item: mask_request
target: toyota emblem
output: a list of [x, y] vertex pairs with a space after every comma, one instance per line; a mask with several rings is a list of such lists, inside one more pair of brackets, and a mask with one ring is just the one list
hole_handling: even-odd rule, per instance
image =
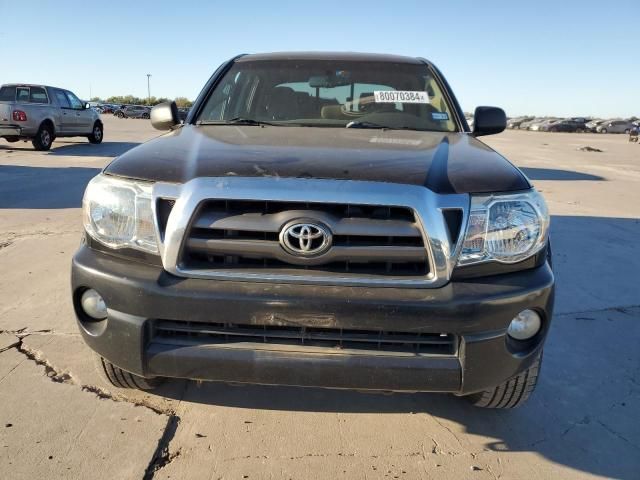
[[289, 253], [298, 256], [310, 257], [311, 256], [317, 256], [327, 251], [331, 244], [331, 234], [329, 230], [326, 226], [316, 223], [295, 221], [288, 224], [282, 229], [280, 236], [280, 242], [283, 248]]

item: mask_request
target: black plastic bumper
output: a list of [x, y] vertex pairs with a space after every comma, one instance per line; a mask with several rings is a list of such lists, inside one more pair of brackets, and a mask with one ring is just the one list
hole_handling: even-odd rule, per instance
[[[72, 285], [79, 326], [85, 340], [91, 348], [119, 367], [139, 375], [269, 384], [403, 391], [441, 391], [467, 394], [494, 386], [527, 368], [541, 349], [552, 317], [554, 278], [548, 265], [516, 273], [452, 282], [439, 289], [339, 287], [184, 279], [172, 276], [159, 267], [125, 260], [82, 246], [73, 259]], [[197, 322], [227, 322], [257, 325], [274, 325], [455, 334], [459, 340], [457, 355], [433, 355], [396, 356], [387, 354], [353, 355], [336, 352], [310, 352], [303, 349], [251, 349], [220, 345], [171, 345], [154, 343], [151, 338], [151, 324], [154, 319]], [[524, 308], [536, 309], [544, 319], [543, 329], [534, 342], [518, 347], [507, 341], [505, 334], [509, 322]], [[102, 295], [109, 309], [108, 319], [90, 324], [78, 310], [78, 295], [86, 288], [93, 288]]]

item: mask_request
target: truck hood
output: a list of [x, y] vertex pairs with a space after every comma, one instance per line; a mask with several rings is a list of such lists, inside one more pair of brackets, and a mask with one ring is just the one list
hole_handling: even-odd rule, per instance
[[531, 187], [525, 176], [502, 156], [467, 133], [453, 133], [341, 128], [258, 126], [200, 126], [186, 125], [169, 133], [136, 147], [117, 158], [104, 170], [108, 174], [143, 180], [183, 183], [197, 177], [258, 176], [332, 179], [385, 182], [424, 186], [438, 193], [474, 193], [526, 190]]

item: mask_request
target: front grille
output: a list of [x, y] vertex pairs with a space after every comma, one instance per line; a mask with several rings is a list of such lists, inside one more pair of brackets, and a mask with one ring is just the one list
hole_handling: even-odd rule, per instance
[[[202, 203], [196, 211], [184, 242], [179, 267], [190, 270], [229, 270], [260, 274], [270, 273], [289, 274], [383, 277], [426, 277], [430, 271], [428, 257], [422, 234], [412, 209], [403, 207], [343, 204], [271, 201], [209, 200]], [[291, 254], [280, 245], [279, 234], [284, 225], [297, 219], [324, 224], [331, 231], [333, 238], [331, 248], [325, 253], [316, 257], [302, 257]]]
[[254, 347], [258, 344], [268, 345], [275, 349], [283, 349], [294, 346], [335, 350], [336, 353], [378, 352], [429, 355], [456, 355], [457, 344], [455, 335], [447, 334], [385, 331], [381, 330], [365, 330], [288, 326], [250, 325], [227, 323], [207, 323], [158, 320], [153, 323], [153, 333], [152, 342], [174, 345], [221, 345], [242, 347], [248, 343]]

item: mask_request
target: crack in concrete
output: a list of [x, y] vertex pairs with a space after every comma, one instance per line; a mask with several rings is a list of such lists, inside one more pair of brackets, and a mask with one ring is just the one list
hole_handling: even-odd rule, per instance
[[22, 328], [15, 330], [0, 330], [0, 334], [4, 334], [2, 333], [8, 334], [12, 334], [17, 336], [23, 334], [29, 328], [27, 327], [22, 327]]
[[640, 386], [640, 382], [639, 384], [637, 380], [636, 380], [634, 376], [625, 375], [625, 379], [626, 378], [633, 384], [637, 386]]
[[634, 312], [629, 312], [628, 310], [636, 309], [640, 308], [640, 304], [634, 304], [632, 305], [627, 305], [610, 307], [599, 309], [595, 309], [579, 311], [567, 312], [559, 312], [554, 314], [554, 317], [572, 316], [575, 315], [594, 313], [601, 313], [610, 312], [614, 311], [632, 316]]
[[25, 238], [45, 236], [52, 236], [74, 234], [80, 234], [83, 232], [80, 230], [67, 230], [59, 231], [45, 230], [40, 231], [26, 232], [19, 233], [10, 231], [4, 234], [3, 239], [1, 244], [0, 242], [0, 248], [8, 245], [2, 245], [5, 243], [11, 244], [16, 240]]
[[586, 416], [581, 420], [572, 424], [566, 429], [563, 432], [560, 436], [560, 438], [564, 438], [564, 437], [578, 426], [587, 425], [591, 423], [591, 418], [588, 416]]
[[[448, 431], [455, 439], [458, 443], [460, 447], [464, 450], [462, 443], [455, 432], [449, 427], [440, 421], [439, 419], [432, 415], [431, 418], [442, 428]], [[450, 456], [453, 453], [449, 452]]]
[[[162, 435], [145, 471], [144, 480], [152, 480], [156, 472], [169, 464], [181, 455], [181, 448], [174, 452], [170, 452], [170, 444], [174, 437], [181, 418], [171, 409], [161, 409], [143, 400], [137, 400], [114, 394], [98, 386], [80, 384], [67, 372], [60, 371], [47, 360], [42, 357], [42, 353], [29, 348], [23, 343], [23, 339], [36, 332], [26, 333], [27, 327], [10, 332], [5, 330], [1, 333], [13, 333], [17, 339], [14, 345], [6, 349], [14, 348], [28, 359], [40, 366], [44, 367], [46, 376], [53, 382], [80, 386], [82, 391], [94, 394], [97, 398], [132, 404], [137, 407], [142, 407], [150, 410], [156, 414], [168, 416], [167, 422]], [[44, 330], [38, 333], [53, 333]]]
[[554, 435], [546, 436], [541, 439], [534, 442], [528, 444], [526, 448], [531, 448], [556, 438], [559, 439], [563, 438], [577, 427], [583, 425], [587, 425], [591, 423], [591, 419], [588, 415], [579, 421], [571, 423], [560, 435]]
[[619, 433], [614, 430], [606, 424], [600, 420], [596, 420], [598, 424], [599, 424], [606, 430], [613, 435], [640, 451], [640, 447]]
[[23, 343], [23, 338], [26, 338], [29, 334], [18, 337], [18, 341], [15, 347], [18, 351], [27, 357], [28, 359], [45, 368], [45, 375], [52, 381], [58, 383], [76, 384], [76, 382], [68, 372], [59, 371], [45, 359], [41, 357], [41, 352], [30, 349]]
[[181, 448], [171, 454], [170, 449], [170, 444], [175, 436], [178, 426], [181, 420], [177, 415], [173, 414], [168, 417], [166, 425], [162, 436], [159, 440], [155, 451], [145, 471], [143, 480], [152, 480], [157, 472], [171, 463], [178, 457], [181, 455]]
[[128, 403], [138, 407], [143, 407], [148, 409], [159, 415], [171, 416], [176, 414], [172, 409], [163, 409], [155, 406], [144, 400], [131, 399], [125, 396], [114, 394], [99, 386], [93, 385], [81, 385], [81, 389], [86, 392], [92, 393], [100, 399], [107, 399], [115, 402]]
[[18, 337], [25, 337], [34, 334], [54, 334], [53, 330], [47, 329], [31, 331], [27, 327], [23, 327], [16, 330], [0, 330], [0, 334], [12, 334]]
[[4, 347], [2, 348], [0, 348], [0, 353], [4, 352], [13, 348], [14, 348], [19, 345], [20, 341], [20, 339], [14, 335], [15, 340], [10, 340], [10, 343]]
[[39, 335], [46, 336], [68, 336], [79, 337], [81, 334], [78, 332], [57, 332], [51, 329], [33, 330], [29, 330], [28, 327], [23, 327], [16, 330], [0, 330], [0, 334], [10, 334], [19, 337], [23, 338], [29, 336], [35, 336]]
[[289, 456], [281, 455], [276, 456], [262, 455], [248, 455], [224, 458], [220, 461], [228, 463], [243, 460], [291, 460], [296, 461], [311, 458], [352, 458], [376, 460], [395, 460], [405, 458], [413, 458], [417, 457], [421, 458], [425, 458], [422, 452], [409, 452], [405, 454], [359, 455], [356, 453], [330, 452], [328, 453], [308, 453], [300, 455]]

